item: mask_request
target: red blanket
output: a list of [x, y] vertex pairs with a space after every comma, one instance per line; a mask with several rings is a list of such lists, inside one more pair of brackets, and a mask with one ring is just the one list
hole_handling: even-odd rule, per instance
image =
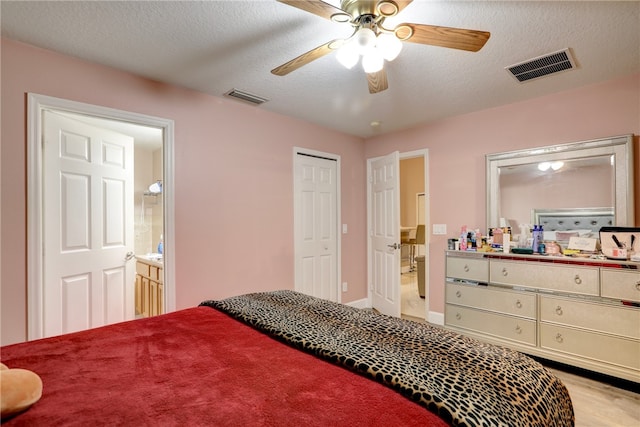
[[209, 307], [197, 307], [163, 315], [1, 348], [1, 359], [7, 366], [32, 370], [41, 376], [44, 386], [42, 399], [28, 410], [6, 422], [6, 426], [85, 425], [212, 426], [352, 426], [399, 425], [443, 426], [447, 425], [432, 413], [387, 387], [281, 343]]

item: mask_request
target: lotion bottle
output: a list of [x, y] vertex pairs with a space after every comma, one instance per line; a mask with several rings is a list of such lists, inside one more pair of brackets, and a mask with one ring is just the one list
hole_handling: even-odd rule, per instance
[[538, 248], [540, 241], [540, 232], [538, 226], [539, 225], [534, 225], [534, 227], [532, 233], [532, 249], [534, 253], [538, 253]]
[[459, 244], [460, 250], [466, 250], [467, 248], [467, 229], [466, 225], [462, 226], [460, 236]]

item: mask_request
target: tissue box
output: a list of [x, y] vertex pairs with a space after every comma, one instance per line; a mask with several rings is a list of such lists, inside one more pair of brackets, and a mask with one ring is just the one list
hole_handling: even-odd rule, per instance
[[640, 252], [640, 228], [626, 227], [601, 227], [599, 234], [602, 253], [608, 258], [615, 259], [621, 259], [625, 260], [630, 258], [634, 254]]

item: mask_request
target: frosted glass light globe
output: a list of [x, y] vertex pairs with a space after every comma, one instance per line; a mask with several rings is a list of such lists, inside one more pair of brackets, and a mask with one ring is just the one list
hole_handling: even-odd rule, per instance
[[364, 55], [362, 61], [362, 65], [366, 73], [372, 73], [380, 71], [383, 67], [384, 63], [384, 59], [380, 51], [374, 48], [375, 49], [369, 49]]
[[388, 61], [392, 61], [398, 56], [402, 49], [402, 43], [395, 35], [383, 33], [378, 36], [377, 40], [376, 47], [381, 50], [384, 59]]
[[370, 29], [366, 28], [361, 28], [356, 34], [353, 41], [358, 48], [359, 54], [363, 55], [371, 48], [375, 47], [376, 43], [376, 36], [374, 32]]
[[353, 68], [357, 63], [359, 59], [359, 54], [356, 46], [352, 43], [347, 43], [339, 49], [337, 53], [336, 58], [342, 65], [348, 69]]

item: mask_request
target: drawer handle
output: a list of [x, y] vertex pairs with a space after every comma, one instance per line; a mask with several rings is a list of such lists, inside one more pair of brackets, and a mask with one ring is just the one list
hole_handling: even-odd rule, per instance
[[456, 317], [457, 320], [460, 320], [462, 316], [461, 315], [460, 313], [456, 313], [455, 317]]
[[635, 286], [637, 290], [639, 290], [640, 292], [640, 281], [638, 281]]
[[574, 279], [574, 282], [579, 285], [582, 283], [582, 280], [579, 275], [576, 275]]
[[520, 307], [521, 309], [523, 305], [520, 300], [517, 300], [516, 303], [516, 307], [520, 309]]
[[465, 272], [469, 272], [470, 269], [468, 265], [465, 264], [463, 268], [463, 269]]
[[506, 277], [508, 274], [507, 268], [506, 267], [502, 269], [502, 275]]
[[560, 316], [563, 314], [563, 310], [562, 310], [561, 306], [557, 306], [555, 310], [556, 314]]
[[561, 334], [559, 333], [558, 332], [555, 338], [555, 339], [558, 343], [562, 343], [563, 342], [563, 338]]
[[456, 296], [456, 297], [460, 298], [462, 295], [460, 290], [457, 290], [455, 294]]
[[522, 334], [522, 329], [518, 324], [515, 329], [515, 332], [518, 334]]

